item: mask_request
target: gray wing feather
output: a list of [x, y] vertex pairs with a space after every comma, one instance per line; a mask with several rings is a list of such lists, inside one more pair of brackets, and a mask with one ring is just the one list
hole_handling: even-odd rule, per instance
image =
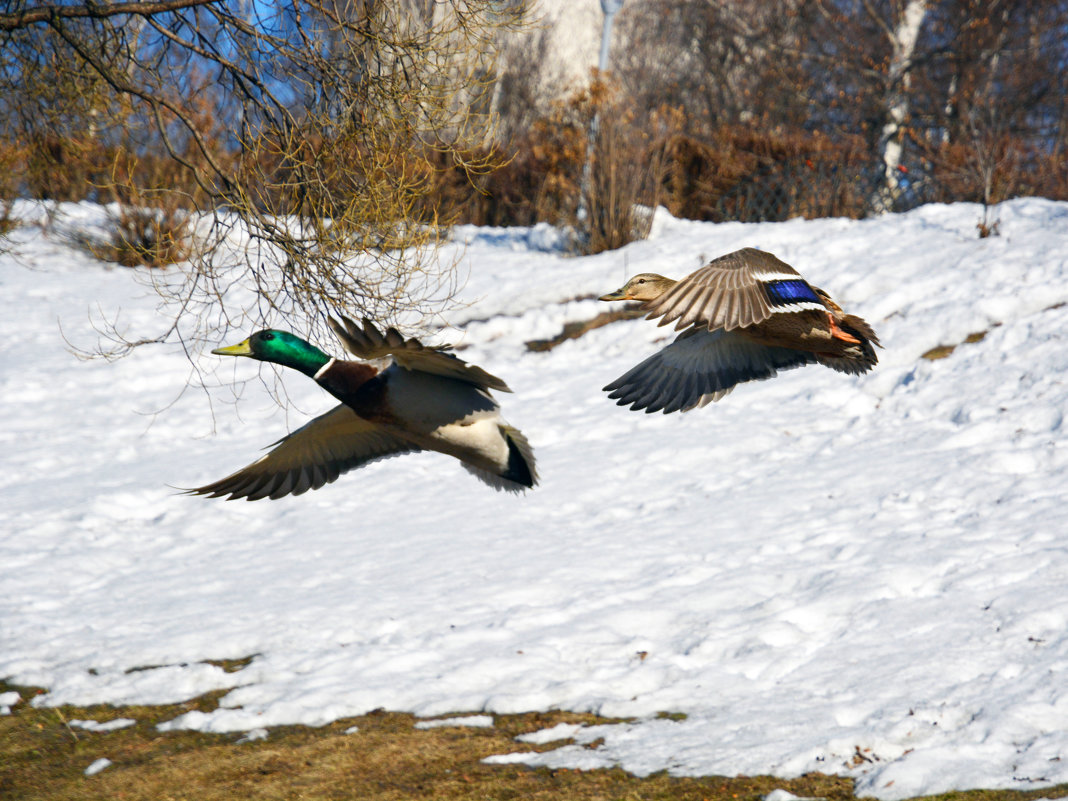
[[686, 411], [722, 398], [740, 383], [771, 378], [779, 371], [816, 362], [816, 356], [812, 353], [758, 344], [737, 333], [699, 328], [686, 330], [675, 341], [639, 364], [604, 388], [619, 405], [629, 405], [632, 410], [644, 410], [648, 413]]
[[255, 462], [225, 478], [199, 488], [188, 490], [187, 494], [206, 495], [210, 497], [228, 496], [230, 500], [246, 498], [250, 501], [265, 498], [277, 499], [287, 495], [299, 495], [333, 482], [342, 474], [375, 460], [421, 449], [373, 423], [359, 417], [348, 406], [340, 405], [325, 414], [315, 418], [272, 446], [272, 450]]

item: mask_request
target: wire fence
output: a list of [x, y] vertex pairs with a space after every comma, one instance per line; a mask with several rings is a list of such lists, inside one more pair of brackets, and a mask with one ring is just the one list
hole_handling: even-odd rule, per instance
[[[874, 169], [828, 161], [815, 162], [803, 156], [762, 166], [757, 170], [734, 183], [724, 191], [710, 192], [700, 203], [700, 218], [717, 222], [735, 221], [746, 222], [783, 221], [794, 218], [846, 217], [861, 218], [870, 214], [884, 177]], [[907, 211], [930, 201], [933, 194], [930, 182], [903, 177], [899, 182], [892, 206], [893, 211]]]

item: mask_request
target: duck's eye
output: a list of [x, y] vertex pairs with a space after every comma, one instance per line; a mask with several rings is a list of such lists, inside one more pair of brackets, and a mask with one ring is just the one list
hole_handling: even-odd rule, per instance
[[638, 279], [637, 283], [639, 284], [643, 284], [646, 282], [645, 279]]
[[269, 341], [274, 339], [275, 337], [274, 333], [270, 332], [263, 332], [260, 338], [264, 341]]

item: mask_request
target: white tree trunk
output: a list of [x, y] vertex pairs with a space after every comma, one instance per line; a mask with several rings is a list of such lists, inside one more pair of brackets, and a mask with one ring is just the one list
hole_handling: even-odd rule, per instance
[[891, 210], [901, 191], [899, 170], [902, 153], [902, 130], [909, 111], [909, 97], [910, 75], [913, 57], [923, 22], [928, 10], [928, 0], [908, 0], [891, 32], [892, 55], [887, 77], [887, 86], [883, 124], [878, 145], [883, 161], [883, 180], [869, 201], [874, 212], [882, 212]]

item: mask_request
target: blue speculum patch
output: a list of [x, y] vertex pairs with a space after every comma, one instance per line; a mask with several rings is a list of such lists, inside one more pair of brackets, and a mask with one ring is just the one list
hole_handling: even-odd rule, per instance
[[813, 301], [819, 303], [820, 299], [808, 285], [805, 281], [798, 279], [796, 280], [773, 281], [765, 284], [765, 290], [769, 300], [774, 305], [786, 305], [802, 301]]

